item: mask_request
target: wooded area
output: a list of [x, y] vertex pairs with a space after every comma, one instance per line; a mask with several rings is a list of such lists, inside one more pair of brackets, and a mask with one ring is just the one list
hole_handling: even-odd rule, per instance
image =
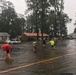
[[[19, 17], [15, 10], [13, 5], [12, 3], [8, 1], [3, 3], [3, 6], [1, 7], [0, 8], [2, 8], [2, 12], [0, 14], [0, 32], [6, 32], [10, 34], [12, 36], [10, 37], [15, 37], [22, 34], [22, 33], [27, 32], [36, 32], [38, 34], [40, 31], [42, 34], [42, 40], [43, 38], [43, 33], [46, 33], [50, 35], [50, 37], [58, 37], [67, 36], [67, 26], [66, 28], [67, 23], [71, 22], [71, 20], [67, 14], [63, 11], [64, 9], [64, 1], [62, 0], [25, 0], [27, 4], [27, 8], [28, 8], [26, 12], [25, 11], [25, 16], [27, 11], [27, 13], [32, 12], [26, 17], [26, 21], [23, 17]], [[37, 38], [38, 40], [38, 37]]]

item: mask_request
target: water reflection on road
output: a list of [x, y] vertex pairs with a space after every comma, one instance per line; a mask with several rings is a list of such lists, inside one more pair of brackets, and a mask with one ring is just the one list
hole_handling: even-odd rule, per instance
[[[1, 60], [0, 58], [0, 71], [9, 70], [12, 68], [13, 68], [17, 67], [17, 69], [4, 73], [3, 75], [14, 75], [12, 74], [19, 75], [57, 75], [57, 74], [59, 75], [61, 73], [75, 73], [76, 71], [76, 40], [61, 40], [63, 41], [59, 41], [57, 45], [57, 49], [53, 50], [54, 49], [51, 49], [50, 45], [47, 45], [45, 48], [41, 47], [41, 44], [38, 45], [38, 48], [37, 53], [34, 53], [32, 49], [32, 42], [23, 44], [18, 44], [12, 45], [13, 47], [13, 51], [11, 52], [11, 56], [13, 60], [13, 63], [11, 65], [7, 65], [2, 58]], [[3, 58], [2, 51], [0, 51], [0, 57]], [[22, 67], [22, 65], [26, 66], [25, 65], [28, 67]], [[17, 66], [21, 66], [21, 68], [20, 68]]]

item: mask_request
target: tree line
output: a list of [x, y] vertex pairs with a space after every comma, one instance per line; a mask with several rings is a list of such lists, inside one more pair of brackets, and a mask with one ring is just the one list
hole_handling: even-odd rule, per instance
[[6, 32], [10, 34], [11, 36], [11, 38], [13, 38], [22, 34], [24, 26], [25, 26], [25, 19], [21, 17], [19, 17], [14, 8], [13, 4], [11, 2], [7, 1], [8, 2], [4, 2], [2, 7], [0, 8], [2, 9], [0, 15], [0, 32]]
[[2, 8], [2, 12], [0, 14], [0, 32], [6, 32], [10, 34], [12, 36], [10, 37], [15, 37], [22, 34], [24, 32], [36, 32], [37, 34], [37, 40], [38, 38], [38, 33], [41, 32], [42, 34], [42, 40], [43, 38], [43, 33], [46, 33], [50, 35], [50, 37], [58, 37], [67, 36], [67, 23], [71, 22], [71, 20], [67, 14], [63, 12], [64, 8], [64, 1], [62, 0], [25, 0], [27, 4], [27, 8], [28, 8], [26, 12], [24, 13], [28, 12], [26, 13], [32, 12], [26, 17], [26, 21], [23, 17], [19, 17], [15, 10], [13, 5], [12, 3], [8, 1], [5, 3], [2, 4], [4, 5], [0, 8]]
[[[30, 32], [28, 31], [33, 32], [33, 31], [39, 33], [40, 30], [41, 32], [43, 37], [43, 35], [43, 33], [47, 33], [51, 36], [49, 37], [60, 37], [65, 36], [63, 37], [67, 36], [67, 25], [66, 27], [67, 23], [71, 22], [71, 20], [67, 14], [63, 12], [65, 11], [63, 11], [64, 9], [64, 1], [62, 0], [26, 0], [28, 8], [28, 12], [29, 11], [33, 12], [27, 17], [27, 27], [29, 24], [29, 29], [28, 27], [27, 31]], [[42, 36], [42, 40], [43, 38]]]

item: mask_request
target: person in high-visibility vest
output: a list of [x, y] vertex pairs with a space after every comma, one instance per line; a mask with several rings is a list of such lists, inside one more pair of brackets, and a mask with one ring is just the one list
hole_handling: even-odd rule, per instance
[[55, 50], [55, 42], [52, 38], [52, 40], [50, 40], [51, 48], [52, 46]]

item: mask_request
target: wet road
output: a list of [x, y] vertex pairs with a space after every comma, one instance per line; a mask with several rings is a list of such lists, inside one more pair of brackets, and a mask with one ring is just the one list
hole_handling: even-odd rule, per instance
[[57, 45], [57, 49], [53, 50], [54, 49], [51, 49], [50, 45], [47, 45], [44, 49], [41, 44], [41, 43], [38, 44], [37, 51], [38, 52], [34, 53], [32, 47], [32, 43], [30, 42], [31, 43], [19, 44], [12, 44], [13, 48], [14, 48], [12, 52], [11, 53], [11, 57], [13, 61], [13, 62], [8, 64], [4, 62], [6, 61], [3, 60], [3, 53], [0, 49], [0, 75], [61, 75], [63, 73], [72, 73], [73, 75], [76, 74], [76, 40], [67, 40], [63, 41], [59, 41]]

